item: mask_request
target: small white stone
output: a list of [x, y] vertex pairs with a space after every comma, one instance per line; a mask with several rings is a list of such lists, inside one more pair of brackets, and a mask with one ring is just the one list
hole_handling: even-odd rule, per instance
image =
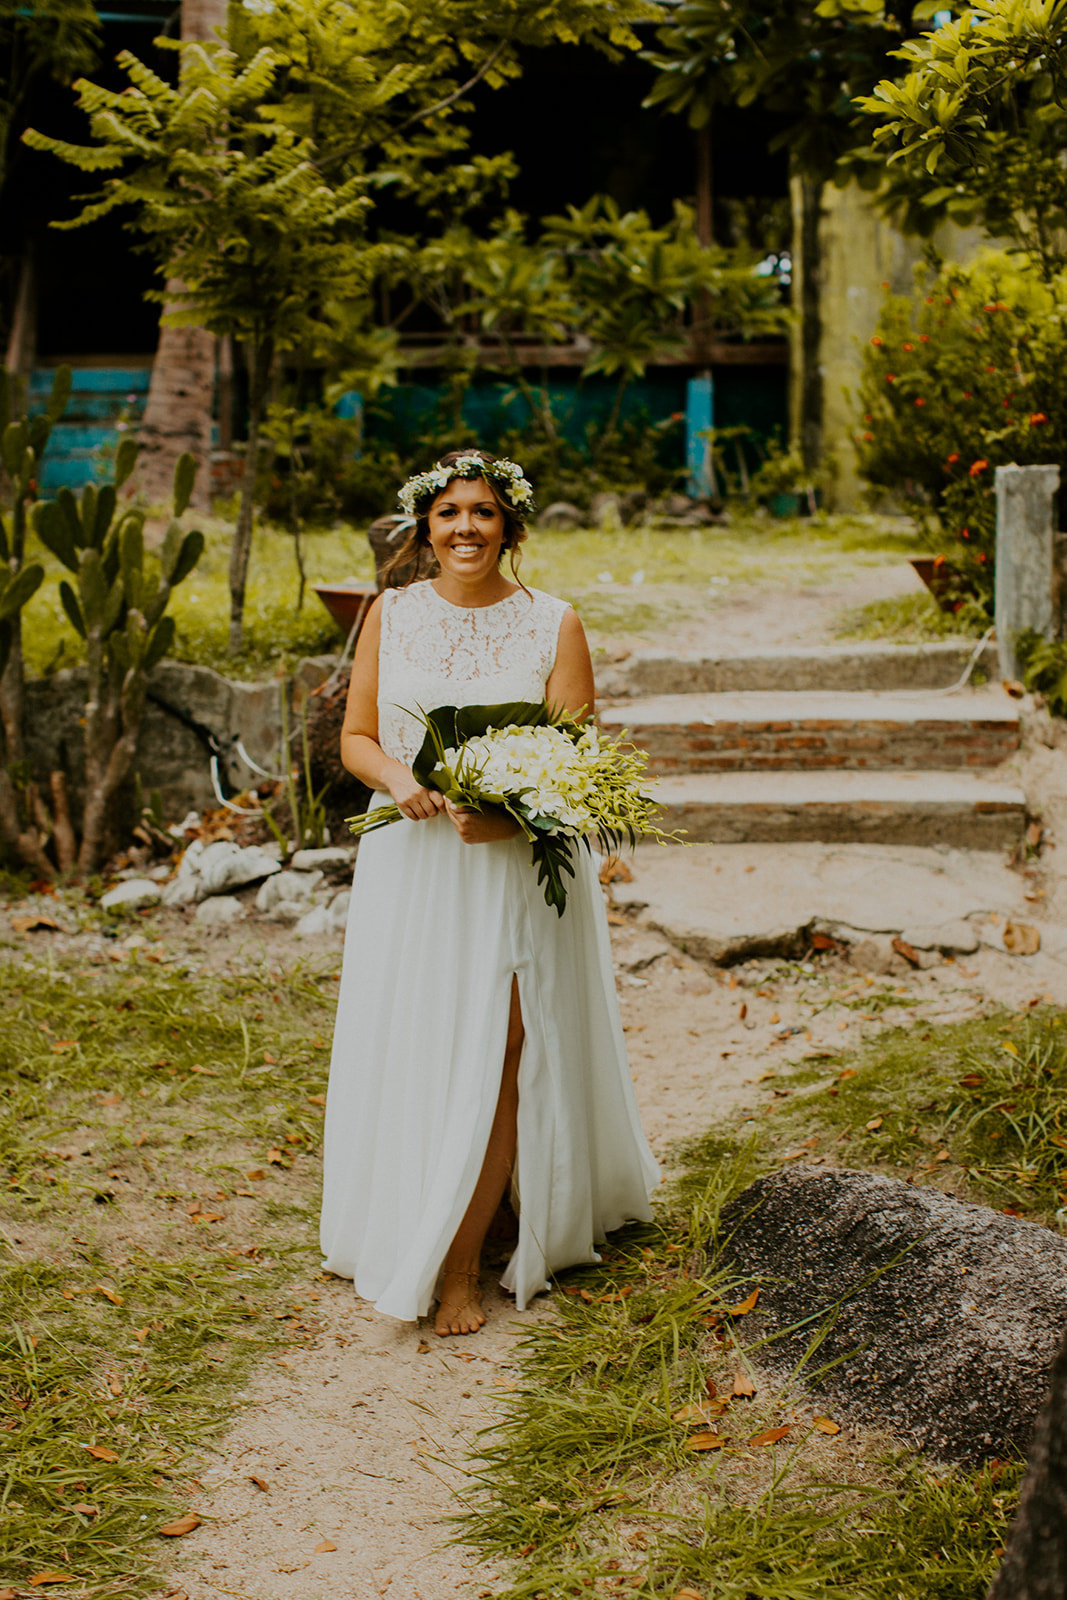
[[296, 851], [290, 862], [290, 869], [296, 871], [307, 871], [334, 865], [347, 865], [353, 858], [354, 850], [340, 847], [317, 849], [303, 849]]
[[334, 897], [328, 908], [328, 916], [329, 926], [332, 931], [343, 932], [346, 928], [352, 894], [351, 888], [342, 888]]
[[162, 893], [158, 885], [145, 878], [133, 878], [120, 883], [103, 895], [99, 903], [102, 909], [109, 911], [132, 911], [140, 908], [157, 904], [162, 900]]
[[198, 907], [195, 919], [200, 926], [209, 927], [225, 926], [243, 918], [246, 914], [245, 906], [235, 896], [215, 895], [203, 901]]
[[313, 892], [323, 878], [322, 871], [306, 872], [283, 870], [267, 878], [258, 891], [255, 904], [259, 911], [270, 915], [283, 902], [302, 903], [305, 910]]
[[316, 905], [302, 916], [296, 925], [295, 931], [298, 937], [315, 937], [330, 931], [329, 916], [329, 909], [324, 905]]

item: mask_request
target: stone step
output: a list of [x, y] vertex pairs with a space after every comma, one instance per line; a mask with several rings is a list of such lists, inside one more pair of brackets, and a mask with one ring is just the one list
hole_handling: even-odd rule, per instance
[[661, 774], [764, 770], [993, 768], [1019, 747], [1018, 704], [999, 688], [946, 694], [926, 692], [914, 696], [864, 692], [763, 692], [669, 695], [628, 701], [601, 709], [599, 720], [606, 731], [628, 730], [635, 744], [650, 754], [650, 771]]
[[[597, 668], [603, 694], [650, 695], [788, 690], [882, 691], [949, 688], [960, 678], [975, 650], [978, 641], [964, 638], [916, 644], [859, 643], [774, 649], [748, 654], [700, 657], [685, 657], [637, 651], [622, 661]], [[987, 640], [980, 652], [974, 668], [988, 680], [1000, 680], [996, 644]]]
[[691, 842], [728, 843], [802, 841], [937, 845], [990, 850], [1012, 845], [1020, 838], [1027, 814], [1023, 790], [996, 774], [979, 775], [957, 771], [885, 772], [832, 771], [784, 772], [719, 773], [660, 778], [653, 792], [664, 813], [663, 828], [685, 829]]

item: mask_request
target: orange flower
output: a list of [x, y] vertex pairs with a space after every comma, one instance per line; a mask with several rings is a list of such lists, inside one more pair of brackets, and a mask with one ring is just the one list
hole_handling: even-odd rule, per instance
[[1049, 421], [1048, 416], [1042, 412], [1035, 412], [1029, 416], [1029, 422], [1031, 426], [1037, 426], [1045, 424]]
[[903, 342], [901, 348], [906, 352], [913, 352], [914, 348], [913, 344], [909, 342]]
[[886, 374], [886, 380], [889, 384], [895, 382], [895, 374]]
[[988, 461], [984, 459], [980, 459], [973, 462], [969, 469], [969, 474], [973, 479], [980, 475], [988, 466]]
[[986, 552], [978, 552], [977, 559], [979, 563], [984, 564], [987, 562], [988, 558]]
[[868, 431], [863, 434], [864, 441], [869, 443], [873, 442], [875, 435], [871, 432]]
[[876, 335], [870, 339], [871, 346], [881, 347], [884, 341], [880, 336]]
[[927, 296], [925, 300], [925, 304], [931, 305], [935, 303], [935, 297], [931, 296]]
[[955, 464], [960, 459], [959, 452], [954, 451], [947, 456], [947, 463], [951, 465]]
[[991, 374], [996, 372], [997, 370], [996, 366], [990, 364], [985, 367], [986, 372]]
[[884, 290], [890, 290], [890, 283], [887, 281], [883, 281], [880, 286]]
[[917, 397], [913, 403], [918, 407], [925, 405], [925, 399], [922, 397]]
[[930, 336], [926, 334], [920, 334], [920, 342], [926, 343], [930, 341]]
[[864, 414], [863, 422], [870, 424], [873, 420], [873, 415], [868, 413], [869, 414]]
[[964, 391], [962, 397], [963, 399], [968, 400], [972, 398], [971, 392], [967, 391]]
[[969, 539], [969, 528], [965, 527], [960, 530], [959, 537], [965, 540]]

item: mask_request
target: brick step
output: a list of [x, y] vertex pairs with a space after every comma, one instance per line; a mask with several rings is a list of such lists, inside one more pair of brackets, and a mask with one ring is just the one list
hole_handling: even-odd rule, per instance
[[[684, 693], [729, 693], [751, 691], [892, 691], [924, 688], [947, 689], [961, 677], [978, 641], [963, 638], [917, 644], [859, 643], [772, 649], [757, 653], [689, 658], [637, 650], [621, 662], [598, 667], [598, 681], [603, 681], [603, 692], [624, 695], [660, 695]], [[988, 680], [1000, 679], [996, 644], [987, 640], [975, 666]]]
[[1018, 705], [999, 688], [946, 695], [933, 692], [914, 697], [874, 693], [813, 693], [765, 692], [669, 695], [624, 702], [603, 708], [598, 719], [608, 732], [628, 729], [634, 743], [649, 753], [651, 771], [661, 774], [830, 768], [838, 770], [989, 768], [999, 764], [1019, 747]]
[[937, 845], [974, 849], [1000, 849], [1018, 842], [1025, 823], [1026, 803], [1023, 791], [999, 775], [941, 771], [905, 772], [732, 772], [661, 778], [653, 792], [664, 811], [664, 828], [685, 828], [689, 841], [715, 843], [774, 842], [810, 840], [849, 843]]

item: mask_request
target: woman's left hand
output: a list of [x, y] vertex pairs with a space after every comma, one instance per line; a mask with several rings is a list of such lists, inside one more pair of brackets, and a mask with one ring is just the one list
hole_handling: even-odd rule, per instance
[[462, 840], [468, 844], [503, 841], [516, 835], [520, 830], [514, 819], [501, 809], [494, 807], [479, 811], [459, 806], [446, 798], [444, 810]]

